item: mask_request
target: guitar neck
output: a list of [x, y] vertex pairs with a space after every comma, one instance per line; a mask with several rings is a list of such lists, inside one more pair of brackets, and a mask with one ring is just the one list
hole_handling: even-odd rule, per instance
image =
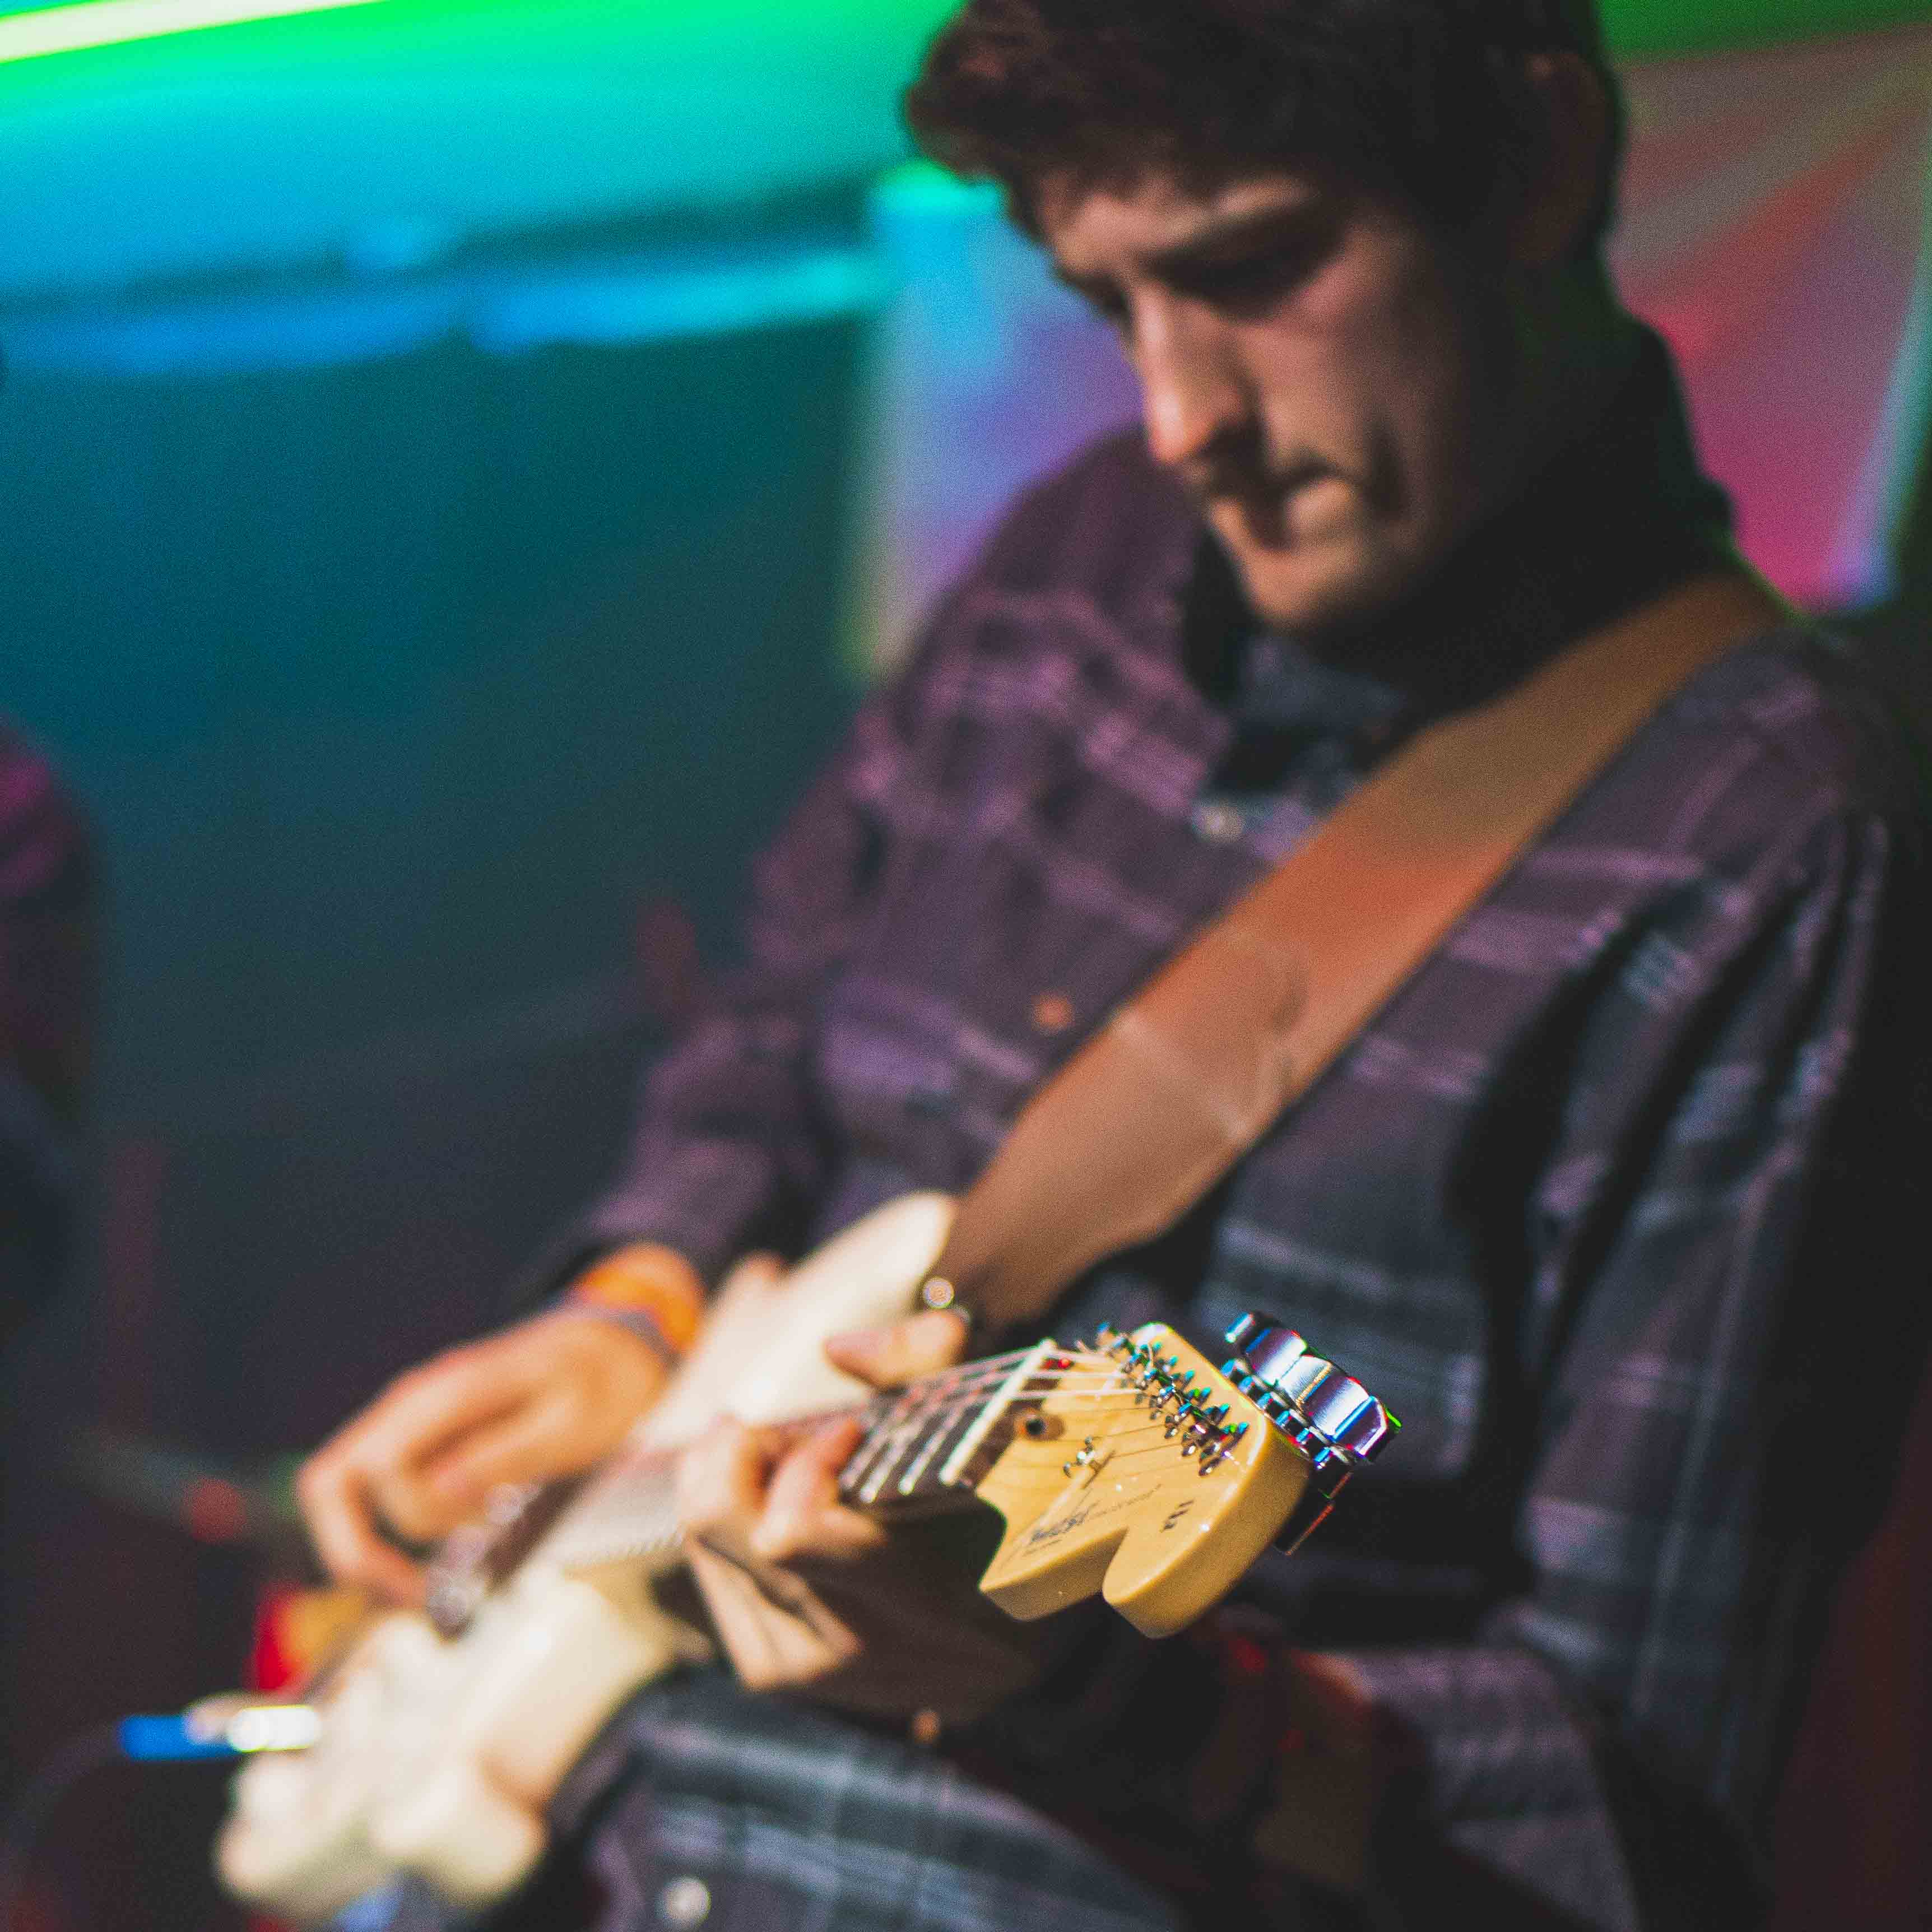
[[431, 1623], [446, 1638], [460, 1636], [488, 1596], [507, 1583], [527, 1564], [581, 1571], [618, 1562], [674, 1556], [678, 1542], [673, 1452], [634, 1448], [620, 1452], [589, 1475], [543, 1484], [507, 1486], [494, 1494], [484, 1516], [447, 1538], [428, 1566], [425, 1609]]
[[975, 1502], [977, 1486], [1017, 1433], [1041, 1440], [1062, 1426], [1042, 1414], [1043, 1400], [1088, 1360], [1086, 1354], [1045, 1340], [1028, 1350], [960, 1366], [876, 1399], [866, 1409], [866, 1434], [839, 1475], [838, 1492], [847, 1505], [881, 1516], [927, 1514], [967, 1506]]
[[[1002, 1542], [980, 1586], [994, 1602], [1019, 1618], [1045, 1616], [1098, 1592], [1147, 1635], [1172, 1635], [1217, 1602], [1285, 1528], [1299, 1538], [1321, 1519], [1354, 1470], [1377, 1454], [1400, 1425], [1366, 1390], [1285, 1328], [1250, 1316], [1228, 1331], [1235, 1354], [1220, 1370], [1164, 1324], [1148, 1323], [1129, 1336], [1104, 1330], [1095, 1347], [1064, 1349], [1053, 1342], [951, 1370], [846, 1410], [782, 1426], [806, 1430], [843, 1413], [860, 1421], [860, 1440], [838, 1474], [838, 1493], [848, 1506], [886, 1518], [986, 1504], [1006, 1522]], [[542, 1570], [589, 1570], [627, 1560], [676, 1563], [683, 1550], [675, 1508], [675, 1452], [636, 1441], [565, 1502], [524, 1561]], [[523, 1508], [553, 1507], [554, 1492], [529, 1492]], [[500, 1525], [499, 1547], [514, 1542]], [[1077, 1448], [1054, 1439], [1080, 1434]]]
[[[879, 1396], [855, 1412], [866, 1432], [839, 1478], [839, 1496], [850, 1506], [882, 1517], [928, 1514], [972, 1505], [977, 1484], [1018, 1432], [1043, 1437], [1060, 1427], [1041, 1417], [1040, 1402], [1084, 1357], [1046, 1342], [1028, 1350], [955, 1368]], [[483, 1597], [507, 1581], [526, 1562], [581, 1572], [626, 1561], [676, 1560], [681, 1544], [674, 1493], [675, 1451], [634, 1445], [613, 1458], [589, 1479], [503, 1492], [484, 1522], [450, 1538], [431, 1568], [430, 1615], [447, 1635], [466, 1626]]]

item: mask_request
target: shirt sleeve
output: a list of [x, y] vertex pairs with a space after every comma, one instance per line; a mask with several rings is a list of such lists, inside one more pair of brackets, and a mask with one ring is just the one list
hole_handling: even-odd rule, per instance
[[[1350, 1657], [1378, 1708], [1414, 1740], [1419, 1769], [1406, 1809], [1410, 1856], [1385, 1860], [1388, 1881], [1492, 1887], [1543, 1923], [1616, 1928], [1755, 1923], [1762, 1824], [1832, 1576], [1882, 1498], [1882, 1468], [1924, 1340], [1894, 1310], [1904, 1213], [1920, 1196], [1904, 1150], [1925, 1145], [1912, 983], [1927, 958], [1894, 827], [1843, 814], [1790, 834], [1757, 877], [1689, 892], [1637, 941], [1581, 1031], [1562, 1138], [1536, 1196], [1520, 1357], [1539, 1426], [1516, 1539], [1531, 1580], [1467, 1647], [1363, 1652]], [[1416, 1857], [1418, 1831], [1438, 1856]]]

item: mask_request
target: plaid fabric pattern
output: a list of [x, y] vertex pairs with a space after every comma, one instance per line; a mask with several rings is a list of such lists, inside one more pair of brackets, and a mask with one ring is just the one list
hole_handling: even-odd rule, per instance
[[[1841, 652], [1798, 630], [1739, 649], [1670, 704], [1251, 1157], [1195, 1226], [1084, 1284], [1059, 1319], [1165, 1312], [1199, 1335], [1251, 1306], [1283, 1316], [1384, 1396], [1408, 1426], [1308, 1553], [1257, 1568], [1251, 1588], [1295, 1642], [1347, 1651], [1424, 1749], [1413, 1828], [1576, 1924], [1743, 1922], [1749, 1858], [1819, 1604], [1849, 1530], [1830, 1526], [1828, 1495], [1882, 1453], [1882, 1396], [1835, 1412], [1805, 1351], [1832, 1328], [1881, 1385], [1916, 1362], [1919, 1332], [1891, 1292], [1922, 1120], [1899, 1077], [1917, 1058], [1924, 968], [1916, 804], [1893, 735]], [[712, 1270], [757, 1242], [802, 1245], [904, 1187], [966, 1186], [1031, 1091], [1186, 938], [1288, 851], [1408, 729], [1491, 688], [1707, 554], [1693, 526], [1707, 511], [1660, 357], [1611, 424], [1406, 616], [1401, 676], [1324, 672], [1288, 644], [1218, 660], [1200, 644], [1214, 572], [1194, 514], [1127, 439], [1103, 446], [1027, 501], [940, 611], [908, 673], [876, 698], [756, 874], [748, 956], [722, 1011], [651, 1070], [624, 1174], [560, 1250], [558, 1270], [618, 1240], [665, 1240]], [[746, 1883], [802, 1886], [818, 1903], [790, 1923], [870, 1924], [861, 1895], [903, 1825], [814, 1813], [826, 1867], [739, 1840]], [[826, 1754], [760, 1759], [797, 1798], [868, 1759], [793, 1718]], [[698, 1771], [690, 1743], [656, 1762], [650, 1831], [724, 1832], [672, 1805]], [[1084, 1878], [1052, 1908], [1012, 1907], [1016, 1925], [1099, 1908]], [[977, 1926], [977, 1904], [894, 1922]], [[1678, 1896], [1687, 1844], [1708, 1890]]]
[[[793, 1705], [747, 1696], [720, 1674], [705, 1672], [649, 1692], [616, 1724], [561, 1796], [561, 1822], [576, 1836], [564, 1865], [580, 1869], [590, 1883], [566, 1903], [540, 1883], [495, 1922], [500, 1932], [557, 1932], [587, 1922], [603, 1932], [1004, 1932], [1050, 1924], [1058, 1932], [1180, 1932], [1174, 1916], [1162, 1902], [1036, 1813], [971, 1783], [928, 1752], [867, 1736]], [[338, 1922], [338, 1932], [427, 1932], [461, 1923], [414, 1883], [362, 1904]]]

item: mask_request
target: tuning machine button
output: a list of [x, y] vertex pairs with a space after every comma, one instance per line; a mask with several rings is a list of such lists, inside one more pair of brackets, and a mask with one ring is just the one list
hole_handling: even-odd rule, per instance
[[1332, 1498], [1357, 1468], [1376, 1456], [1401, 1424], [1359, 1383], [1330, 1362], [1312, 1354], [1300, 1334], [1266, 1316], [1245, 1314], [1226, 1331], [1226, 1340], [1234, 1353], [1222, 1371], [1227, 1378], [1308, 1457], [1322, 1496]]

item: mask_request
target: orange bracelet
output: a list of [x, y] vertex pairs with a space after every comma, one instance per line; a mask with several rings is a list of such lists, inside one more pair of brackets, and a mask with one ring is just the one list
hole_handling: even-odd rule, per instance
[[696, 1338], [705, 1313], [706, 1298], [702, 1282], [691, 1264], [671, 1249], [657, 1243], [637, 1243], [614, 1250], [592, 1265], [569, 1289], [570, 1300], [620, 1314], [638, 1314], [649, 1319], [675, 1354], [683, 1355]]

